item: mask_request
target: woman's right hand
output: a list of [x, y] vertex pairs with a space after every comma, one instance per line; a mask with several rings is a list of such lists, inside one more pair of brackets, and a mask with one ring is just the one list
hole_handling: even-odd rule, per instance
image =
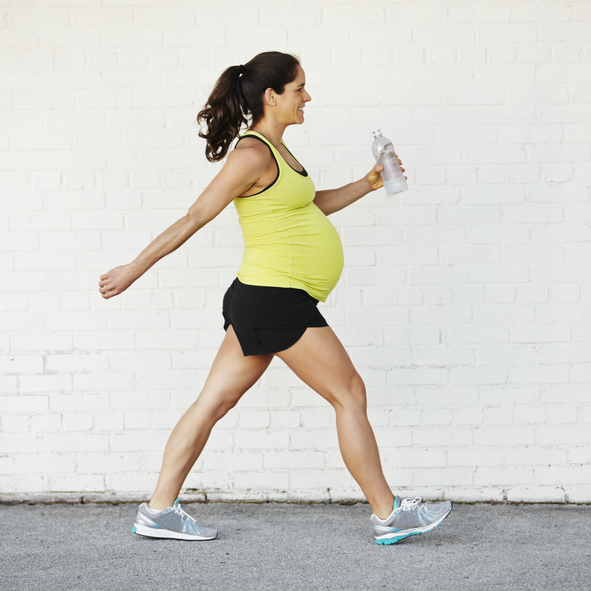
[[104, 299], [108, 299], [112, 297], [120, 294], [124, 291], [137, 279], [132, 271], [130, 264], [117, 267], [100, 276], [99, 289], [100, 294]]

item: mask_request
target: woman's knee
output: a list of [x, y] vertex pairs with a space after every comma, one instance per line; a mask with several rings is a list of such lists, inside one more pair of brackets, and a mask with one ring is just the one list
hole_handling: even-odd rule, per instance
[[197, 400], [197, 404], [213, 423], [215, 423], [223, 418], [231, 409], [235, 407], [240, 397], [219, 395], [220, 396], [209, 396], [205, 399], [201, 397]]
[[338, 406], [344, 408], [353, 408], [356, 410], [365, 410], [367, 405], [366, 390], [365, 385], [361, 377], [355, 372], [349, 379], [346, 384], [346, 387], [335, 396], [334, 407]]

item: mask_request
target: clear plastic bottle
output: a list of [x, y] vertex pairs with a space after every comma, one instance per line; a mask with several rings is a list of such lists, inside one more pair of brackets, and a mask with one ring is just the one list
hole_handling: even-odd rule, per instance
[[383, 170], [381, 174], [384, 186], [388, 195], [392, 196], [396, 194], [407, 190], [408, 186], [404, 175], [402, 171], [392, 143], [388, 138], [384, 137], [380, 129], [372, 131], [373, 139], [372, 146], [371, 146], [373, 154], [377, 164], [383, 165]]

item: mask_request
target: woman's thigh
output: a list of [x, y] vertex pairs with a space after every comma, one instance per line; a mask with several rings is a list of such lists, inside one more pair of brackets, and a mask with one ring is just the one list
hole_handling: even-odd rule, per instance
[[334, 405], [344, 404], [351, 401], [365, 405], [365, 390], [363, 382], [341, 342], [330, 327], [320, 328], [308, 328], [298, 342], [288, 349], [276, 354], [300, 379]]
[[224, 405], [230, 408], [236, 404], [245, 392], [257, 382], [271, 362], [273, 355], [262, 355], [244, 356], [241, 348], [232, 326], [229, 326], [211, 368], [203, 389], [197, 401], [200, 405], [206, 404], [213, 405]]

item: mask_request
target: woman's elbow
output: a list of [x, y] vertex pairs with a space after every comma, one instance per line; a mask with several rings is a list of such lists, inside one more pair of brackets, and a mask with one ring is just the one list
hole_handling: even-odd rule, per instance
[[186, 224], [192, 231], [193, 234], [199, 230], [216, 216], [210, 212], [205, 208], [194, 205], [188, 211], [184, 218]]

